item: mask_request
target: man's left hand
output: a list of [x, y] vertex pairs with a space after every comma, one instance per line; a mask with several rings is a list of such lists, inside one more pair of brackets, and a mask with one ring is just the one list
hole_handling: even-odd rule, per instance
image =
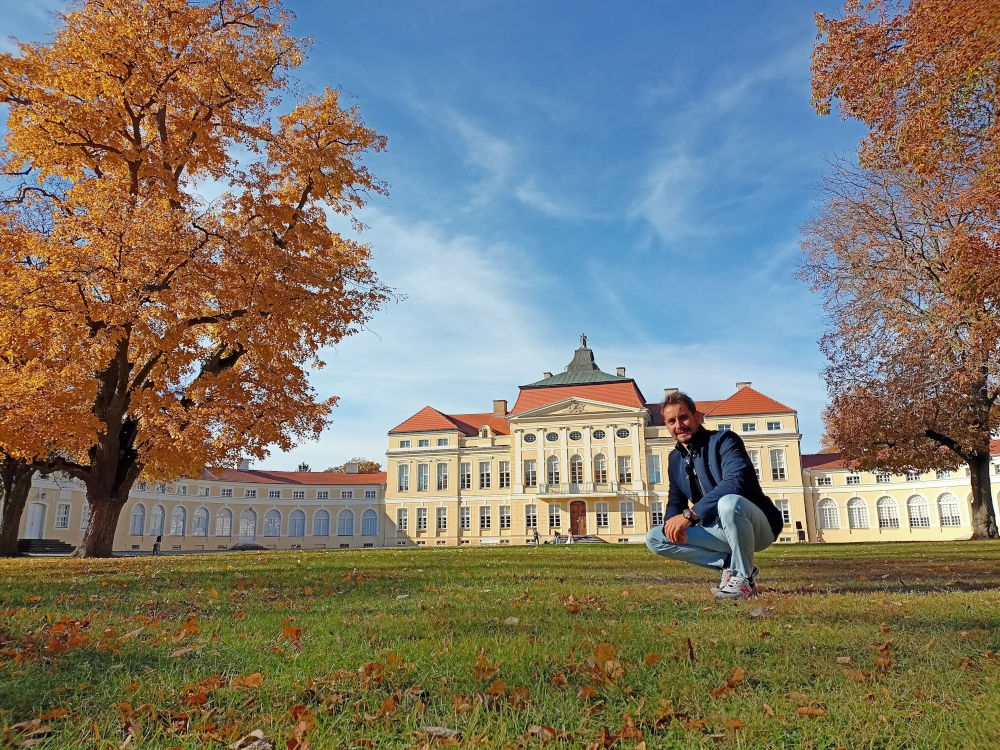
[[683, 516], [679, 514], [667, 519], [663, 525], [663, 533], [670, 542], [683, 544], [687, 544], [687, 535], [686, 530], [692, 524]]

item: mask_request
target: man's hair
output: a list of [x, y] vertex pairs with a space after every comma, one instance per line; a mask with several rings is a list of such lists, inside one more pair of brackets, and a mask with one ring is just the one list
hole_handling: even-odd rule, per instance
[[663, 404], [663, 408], [672, 405], [684, 404], [692, 414], [696, 414], [697, 408], [695, 402], [689, 395], [681, 391], [675, 391], [665, 396]]

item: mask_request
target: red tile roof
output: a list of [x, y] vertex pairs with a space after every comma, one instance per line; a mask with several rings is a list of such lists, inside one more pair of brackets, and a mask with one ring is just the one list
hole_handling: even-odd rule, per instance
[[491, 413], [483, 413], [481, 414], [450, 414], [446, 416], [468, 436], [477, 435], [480, 428], [484, 425], [488, 425], [495, 434], [506, 435], [510, 434], [509, 424], [504, 417], [496, 417]]
[[444, 414], [430, 406], [426, 406], [408, 419], [390, 430], [389, 434], [404, 432], [450, 430], [460, 429]]
[[990, 441], [990, 446], [989, 448], [991, 456], [1000, 455], [1000, 439], [995, 439]]
[[[645, 408], [650, 412], [650, 426], [664, 426], [662, 414], [663, 405], [661, 401], [660, 403], [646, 403]], [[714, 400], [712, 401], [695, 401], [696, 409], [705, 415], [723, 401]]]
[[751, 387], [747, 386], [736, 391], [732, 396], [720, 402], [709, 411], [703, 411], [708, 416], [724, 416], [750, 414], [781, 413], [793, 413], [795, 410], [759, 392]]
[[603, 402], [641, 408], [645, 406], [644, 400], [633, 380], [627, 381], [592, 384], [542, 387], [538, 388], [521, 388], [516, 402], [509, 414], [514, 415], [572, 397], [583, 398]]
[[295, 472], [256, 470], [237, 470], [221, 468], [204, 469], [200, 474], [200, 479], [244, 483], [321, 485], [373, 485], [387, 483], [387, 472], [363, 473], [329, 472]]
[[820, 468], [849, 468], [846, 462], [840, 460], [840, 453], [823, 453], [819, 454], [801, 454], [801, 464], [803, 469]]

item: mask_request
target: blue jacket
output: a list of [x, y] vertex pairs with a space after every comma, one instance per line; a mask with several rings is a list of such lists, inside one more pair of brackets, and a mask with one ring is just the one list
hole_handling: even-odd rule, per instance
[[669, 491], [666, 518], [679, 514], [688, 507], [692, 494], [685, 462], [690, 454], [695, 474], [700, 482], [703, 496], [691, 507], [703, 526], [713, 526], [717, 521], [717, 505], [720, 498], [731, 493], [743, 496], [763, 511], [776, 538], [783, 525], [780, 512], [769, 498], [763, 492], [749, 456], [739, 435], [731, 431], [718, 432], [700, 428], [692, 438], [687, 448], [679, 442], [668, 458]]

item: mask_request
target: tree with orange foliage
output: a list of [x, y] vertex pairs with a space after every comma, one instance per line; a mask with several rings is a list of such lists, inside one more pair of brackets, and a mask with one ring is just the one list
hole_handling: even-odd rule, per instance
[[372, 473], [378, 473], [382, 471], [381, 464], [377, 461], [360, 457], [354, 457], [340, 465], [328, 467], [327, 471], [334, 472], [346, 472], [349, 464], [353, 463], [357, 465], [356, 471], [363, 474]]
[[859, 150], [860, 168], [838, 163], [825, 181], [830, 197], [818, 218], [805, 228], [806, 261], [802, 272], [824, 296], [833, 327], [820, 344], [831, 361], [825, 375], [832, 400], [826, 416], [830, 438], [850, 458], [869, 468], [949, 468], [965, 461], [971, 470], [974, 538], [997, 538], [989, 475], [990, 437], [1000, 424], [1000, 197], [1000, 124], [997, 118], [1000, 64], [1000, 0], [850, 0], [841, 19], [816, 15], [820, 38], [813, 52], [813, 103], [825, 115], [836, 102], [844, 117], [862, 120], [870, 129]]
[[367, 152], [383, 150], [386, 139], [363, 125], [355, 109], [343, 109], [334, 90], [284, 107], [279, 94], [289, 86], [288, 73], [301, 64], [305, 43], [289, 34], [290, 17], [278, 0], [217, 0], [202, 5], [188, 0], [86, 0], [65, 15], [50, 45], [21, 44], [17, 54], [0, 54], [0, 98], [10, 109], [3, 155], [4, 172], [21, 180], [9, 190], [0, 231], [0, 381], [12, 383], [12, 393], [1, 395], [0, 446], [16, 457], [32, 457], [84, 483], [91, 515], [78, 555], [110, 556], [118, 517], [139, 474], [161, 479], [192, 475], [203, 466], [238, 462], [241, 456], [263, 457], [271, 445], [288, 450], [301, 435], [318, 435], [336, 399], [318, 399], [307, 378], [308, 368], [322, 366], [318, 350], [356, 332], [390, 294], [370, 267], [370, 248], [330, 230], [329, 214], [347, 215], [371, 194], [386, 191], [361, 162]]

